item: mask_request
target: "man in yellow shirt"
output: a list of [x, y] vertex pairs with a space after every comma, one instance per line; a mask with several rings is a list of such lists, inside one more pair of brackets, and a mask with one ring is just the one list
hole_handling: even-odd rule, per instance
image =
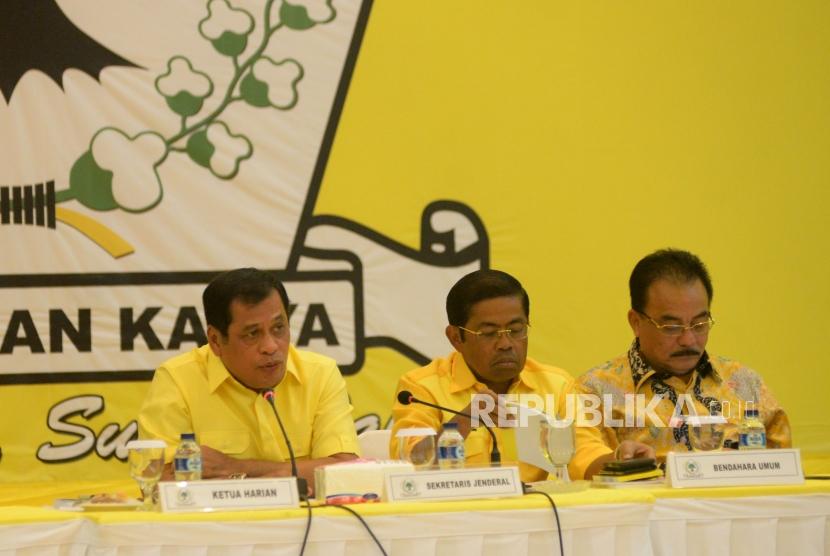
[[[453, 286], [447, 297], [447, 312], [449, 323], [445, 330], [446, 336], [456, 351], [447, 357], [436, 359], [426, 366], [406, 373], [400, 378], [397, 391], [409, 391], [415, 398], [469, 414], [473, 410], [472, 397], [479, 394], [492, 398], [494, 410], [499, 406], [499, 396], [533, 394], [548, 401], [552, 395], [555, 407], [544, 407], [545, 411], [553, 415], [564, 407], [565, 396], [574, 381], [564, 370], [537, 362], [527, 356], [529, 325], [529, 297], [519, 282], [509, 274], [500, 271], [485, 269], [468, 274]], [[404, 428], [430, 427], [440, 434], [443, 424], [450, 421], [458, 424], [459, 431], [465, 438], [465, 454], [467, 463], [489, 463], [492, 439], [483, 427], [472, 431], [469, 419], [417, 404], [405, 405], [397, 401], [393, 408], [393, 425], [390, 454], [397, 458], [399, 448], [396, 432]], [[577, 454], [575, 460], [596, 463], [597, 471], [605, 461], [613, 459], [614, 450], [603, 444], [595, 430], [576, 428]], [[652, 456], [653, 450], [637, 442], [627, 442], [618, 452], [619, 457]], [[528, 482], [545, 479], [547, 472], [528, 464], [520, 463], [520, 473], [523, 481]], [[500, 451], [507, 452], [506, 448], [515, 443], [511, 428], [494, 428]], [[578, 473], [571, 473], [572, 478], [583, 478], [583, 469]], [[515, 458], [515, 454], [505, 453], [507, 460]], [[493, 421], [497, 422], [497, 408], [493, 413]]]
[[193, 432], [201, 445], [203, 462], [203, 478], [291, 476], [288, 450], [274, 412], [262, 394], [271, 391], [296, 456], [299, 475], [312, 483], [314, 470], [318, 466], [356, 458], [359, 450], [345, 383], [334, 361], [327, 357], [295, 349], [290, 343], [287, 294], [282, 284], [270, 273], [246, 267], [221, 274], [208, 285], [202, 296], [208, 328], [208, 344], [170, 359], [157, 369], [138, 418], [139, 434], [142, 438], [157, 438], [167, 442], [166, 462], [170, 463], [181, 433]]
[[[768, 448], [782, 448], [791, 446], [791, 434], [787, 416], [757, 373], [739, 362], [710, 354], [705, 350], [709, 332], [714, 324], [711, 311], [712, 283], [706, 267], [698, 257], [686, 251], [667, 249], [654, 252], [637, 263], [629, 279], [631, 305], [627, 318], [636, 338], [628, 352], [589, 371], [577, 379], [577, 390], [602, 400], [601, 412], [619, 424], [609, 427], [607, 420], [598, 429], [612, 448], [627, 440], [636, 440], [652, 445], [661, 461], [669, 451], [686, 451], [692, 448], [687, 425], [678, 421], [674, 427], [670, 423], [677, 412], [688, 415], [721, 415], [729, 421], [724, 435], [731, 440], [737, 439], [737, 428], [746, 407], [758, 409], [766, 430]], [[651, 414], [631, 415], [631, 407], [651, 407]], [[625, 400], [637, 395], [645, 397], [642, 404]]]

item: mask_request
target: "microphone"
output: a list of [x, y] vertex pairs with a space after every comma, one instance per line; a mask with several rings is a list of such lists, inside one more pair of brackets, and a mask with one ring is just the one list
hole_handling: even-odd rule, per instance
[[[408, 405], [412, 403], [419, 404], [449, 412], [472, 420], [472, 415], [446, 407], [434, 404], [415, 398], [410, 391], [403, 390], [397, 394], [397, 401], [403, 405]], [[492, 443], [490, 458], [490, 463], [500, 463], [501, 459], [495, 435], [489, 426], [481, 422], [479, 423], [487, 430], [491, 437]]]
[[299, 476], [295, 457], [291, 443], [277, 410], [275, 403], [275, 394], [273, 389], [268, 389], [261, 391], [262, 397], [268, 402], [272, 409], [278, 423], [279, 427], [288, 449], [292, 475], [296, 478], [299, 496], [301, 500], [306, 500], [308, 496], [308, 487], [306, 479]]

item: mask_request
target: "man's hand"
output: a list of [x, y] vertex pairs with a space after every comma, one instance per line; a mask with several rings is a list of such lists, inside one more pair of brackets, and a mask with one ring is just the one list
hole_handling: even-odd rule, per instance
[[243, 462], [224, 454], [217, 450], [206, 445], [201, 445], [202, 463], [202, 479], [212, 479], [214, 478], [227, 479], [231, 474], [245, 472], [243, 468]]
[[652, 446], [637, 441], [629, 440], [625, 440], [619, 444], [614, 454], [616, 460], [627, 460], [637, 458], [656, 458], [656, 452]]
[[[487, 414], [495, 426], [498, 426], [498, 420], [499, 414], [506, 415], [507, 413], [502, 400], [495, 392], [486, 388], [474, 394], [476, 397], [491, 398], [492, 404], [487, 403], [492, 409], [488, 412], [483, 411], [485, 400], [474, 400], [460, 412], [473, 416], [473, 406], [476, 405], [476, 413], [480, 418]], [[466, 439], [472, 428], [472, 421], [468, 418], [457, 415], [449, 420], [458, 424], [460, 434]]]
[[[249, 471], [246, 460], [238, 460], [226, 455], [221, 452], [206, 445], [201, 445], [202, 465], [202, 479], [228, 479], [232, 474], [239, 473], [243, 473], [253, 475]], [[161, 480], [166, 481], [172, 481], [175, 477], [174, 468], [173, 464], [165, 464]]]
[[590, 480], [594, 474], [598, 473], [607, 462], [617, 460], [625, 460], [642, 457], [655, 458], [656, 454], [654, 448], [649, 445], [637, 441], [629, 440], [624, 440], [618, 446], [614, 453], [598, 457], [589, 465], [585, 472], [585, 479]]

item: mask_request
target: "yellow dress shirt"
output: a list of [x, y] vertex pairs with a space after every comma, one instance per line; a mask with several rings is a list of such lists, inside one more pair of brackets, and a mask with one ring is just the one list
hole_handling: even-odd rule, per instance
[[[281, 462], [289, 459], [286, 445], [270, 405], [262, 396], [239, 383], [228, 371], [221, 360], [206, 345], [170, 359], [157, 369], [138, 417], [140, 438], [164, 440], [167, 444], [166, 461], [171, 461], [181, 432], [194, 432], [198, 442], [240, 459], [254, 459]], [[275, 389], [275, 404], [298, 459], [315, 459], [338, 453], [360, 454], [345, 382], [333, 359], [297, 349], [290, 345], [284, 378]]]
[[[700, 391], [696, 397], [693, 389], [698, 377], [698, 370], [694, 370], [689, 376], [664, 378], [663, 382], [674, 390], [678, 396], [688, 395], [683, 403], [683, 414], [709, 415], [709, 411], [698, 398], [716, 400], [722, 403], [722, 412], [727, 421], [725, 439], [737, 440], [739, 426], [747, 400], [754, 400], [752, 407], [759, 409], [760, 418], [766, 424], [767, 448], [786, 448], [791, 446], [791, 433], [787, 415], [757, 373], [738, 362], [722, 357], [709, 355], [711, 371], [700, 377]], [[603, 402], [600, 410], [611, 415], [613, 419], [622, 421], [622, 426], [611, 427], [600, 425], [595, 431], [614, 449], [622, 440], [634, 440], [654, 446], [658, 460], [663, 461], [669, 451], [688, 451], [688, 446], [675, 440], [674, 431], [669, 425], [676, 408], [669, 398], [665, 396], [653, 409], [660, 422], [656, 423], [650, 418], [645, 419], [642, 427], [624, 426], [626, 414], [625, 398], [626, 394], [643, 394], [646, 405], [655, 395], [655, 370], [648, 368], [635, 384], [628, 354], [624, 354], [589, 371], [576, 379], [575, 393], [598, 395]], [[610, 400], [610, 408], [605, 405]]]
[[[459, 352], [455, 352], [445, 358], [436, 359], [426, 366], [413, 370], [401, 376], [396, 392], [407, 390], [418, 399], [460, 411], [471, 403], [472, 396], [486, 388], [484, 384], [477, 381]], [[571, 388], [574, 379], [563, 370], [536, 362], [528, 357], [524, 367], [508, 391], [508, 395], [536, 394], [545, 399], [546, 393], [554, 396], [555, 408], [545, 407], [545, 411], [552, 415], [562, 408], [566, 394]], [[399, 447], [395, 432], [404, 428], [430, 427], [440, 434], [443, 424], [455, 415], [419, 404], [403, 405], [396, 401], [393, 407], [393, 424], [390, 452], [391, 457], [397, 458]], [[485, 464], [490, 461], [491, 437], [484, 427], [471, 431], [464, 443], [466, 462]], [[577, 428], [576, 435], [577, 453], [581, 459], [593, 460], [597, 457], [612, 452], [596, 434], [586, 434]], [[504, 463], [516, 461], [514, 432], [509, 428], [493, 428]], [[532, 465], [519, 462], [521, 480], [525, 482], [544, 480], [547, 476], [547, 472]], [[568, 467], [572, 479], [581, 479], [583, 475], [575, 475]]]

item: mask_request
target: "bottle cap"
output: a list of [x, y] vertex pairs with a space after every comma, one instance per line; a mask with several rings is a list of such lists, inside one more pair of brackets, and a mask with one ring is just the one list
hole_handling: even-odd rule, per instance
[[745, 417], [758, 417], [759, 415], [758, 409], [745, 409], [744, 413]]
[[149, 439], [144, 440], [134, 440], [127, 443], [126, 446], [127, 450], [141, 449], [162, 448], [166, 448], [166, 444], [163, 440]]
[[443, 424], [443, 429], [446, 430], [458, 430], [458, 424], [454, 422], [448, 422]]
[[419, 428], [411, 428], [401, 429], [397, 431], [396, 436], [399, 437], [406, 437], [429, 436], [433, 436], [437, 433], [433, 429], [426, 427]]
[[180, 438], [182, 440], [195, 440], [195, 433], [181, 433]]

